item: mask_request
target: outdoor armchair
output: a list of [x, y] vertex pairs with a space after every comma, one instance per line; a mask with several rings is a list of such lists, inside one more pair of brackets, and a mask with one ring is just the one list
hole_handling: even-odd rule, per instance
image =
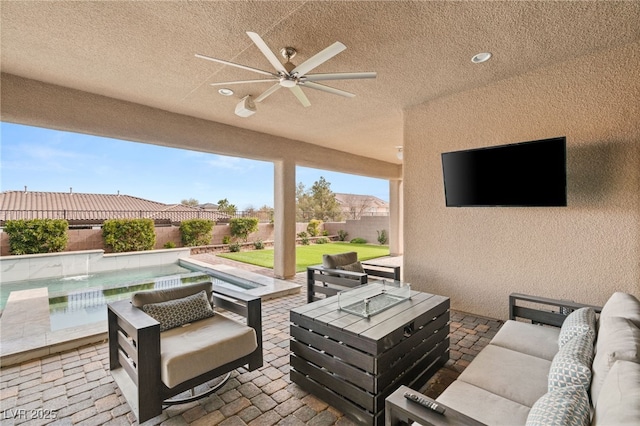
[[320, 299], [316, 293], [324, 294], [327, 297], [332, 296], [341, 291], [346, 290], [360, 285], [367, 284], [370, 275], [376, 278], [383, 278], [400, 281], [400, 267], [396, 266], [378, 265], [372, 262], [359, 262], [357, 256], [357, 252], [347, 252], [333, 255], [327, 254], [323, 255], [323, 264], [314, 266], [307, 267], [307, 302], [310, 303]]
[[[221, 387], [235, 368], [243, 367], [251, 371], [263, 366], [262, 342], [261, 299], [232, 290], [213, 286], [211, 281], [169, 289], [140, 292], [134, 294], [131, 299], [108, 304], [109, 353], [111, 374], [140, 423], [161, 414], [165, 406], [190, 402], [211, 394]], [[225, 378], [215, 386], [197, 395], [193, 391], [195, 387], [227, 374]], [[245, 318], [243, 322], [233, 319], [228, 311]], [[186, 397], [181, 394], [191, 390]]]

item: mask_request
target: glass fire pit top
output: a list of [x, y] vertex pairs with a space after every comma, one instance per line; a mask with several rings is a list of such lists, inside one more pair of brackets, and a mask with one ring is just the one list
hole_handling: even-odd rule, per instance
[[411, 298], [411, 291], [410, 284], [399, 281], [383, 280], [379, 281], [373, 281], [353, 289], [342, 291], [338, 293], [338, 301], [339, 309], [365, 318], [368, 318]]

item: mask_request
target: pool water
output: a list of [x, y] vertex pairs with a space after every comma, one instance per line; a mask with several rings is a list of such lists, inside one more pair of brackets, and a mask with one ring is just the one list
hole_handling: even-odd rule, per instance
[[181, 266], [176, 263], [157, 266], [120, 270], [83, 275], [42, 279], [25, 281], [17, 281], [0, 284], [0, 310], [4, 309], [7, 300], [11, 292], [16, 291], [47, 287], [50, 296], [57, 296], [84, 289], [99, 289], [125, 286], [129, 284], [143, 281], [159, 277], [189, 273], [194, 271]]
[[125, 285], [121, 283], [111, 287], [81, 289], [58, 295], [50, 295], [49, 301], [50, 317], [51, 331], [107, 320], [107, 315], [106, 305], [117, 300], [129, 299], [131, 294], [139, 291], [165, 289], [198, 282], [210, 281], [211, 277], [201, 272], [191, 272], [148, 279]]
[[99, 322], [107, 319], [107, 303], [130, 298], [132, 293], [140, 291], [171, 288], [193, 283], [211, 281], [214, 285], [227, 287], [240, 291], [258, 287], [261, 285], [214, 269], [197, 267], [189, 268], [176, 263], [149, 267], [113, 271], [84, 275], [66, 277], [4, 283], [0, 283], [0, 310], [4, 309], [7, 300], [11, 292], [47, 287], [49, 296], [50, 326], [52, 331]]

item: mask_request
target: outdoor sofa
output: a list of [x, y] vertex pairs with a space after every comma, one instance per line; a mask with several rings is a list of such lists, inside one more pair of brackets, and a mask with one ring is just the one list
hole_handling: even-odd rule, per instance
[[[636, 297], [627, 293], [615, 292], [602, 308], [563, 301], [516, 294], [510, 295], [510, 317], [497, 334], [464, 371], [434, 402], [445, 408], [444, 414], [439, 414], [406, 399], [404, 393], [412, 390], [403, 386], [386, 399], [386, 426], [393, 426], [413, 422], [424, 425], [562, 425], [640, 425], [640, 303]], [[551, 310], [539, 308], [543, 305], [555, 307]]]

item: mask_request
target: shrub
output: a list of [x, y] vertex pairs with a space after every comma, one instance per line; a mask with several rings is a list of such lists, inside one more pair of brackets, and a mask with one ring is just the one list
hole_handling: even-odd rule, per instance
[[327, 244], [329, 242], [328, 238], [324, 237], [323, 237], [316, 239], [315, 243], [318, 244]]
[[240, 243], [236, 242], [229, 244], [229, 251], [232, 252], [240, 252], [241, 247]]
[[327, 231], [326, 229], [322, 231], [322, 235], [325, 236], [329, 236], [329, 234], [328, 229]]
[[338, 235], [339, 241], [346, 241], [347, 235], [348, 237], [348, 232], [345, 231], [341, 229], [342, 230], [338, 230]]
[[320, 233], [320, 226], [324, 223], [320, 220], [316, 219], [311, 219], [308, 224], [307, 226], [307, 230], [308, 234], [312, 237], [317, 237]]
[[358, 237], [351, 240], [350, 243], [359, 244], [365, 244], [368, 242], [363, 238]]
[[211, 242], [213, 228], [215, 224], [213, 221], [205, 219], [189, 219], [181, 222], [180, 227], [181, 237], [183, 245], [187, 247], [209, 245]]
[[163, 248], [167, 249], [171, 249], [176, 248], [176, 244], [172, 241], [167, 241], [163, 246]]
[[263, 241], [259, 239], [254, 242], [254, 248], [257, 250], [261, 250], [265, 248]]
[[383, 229], [384, 230], [381, 230], [377, 231], [378, 236], [377, 240], [381, 246], [387, 243], [388, 241], [387, 231]]
[[310, 243], [309, 238], [307, 232], [303, 231], [297, 234], [298, 239], [299, 238], [302, 245], [309, 245]]
[[224, 244], [230, 244], [231, 242], [231, 237], [227, 235], [225, 235], [224, 237], [223, 235], [222, 242]]
[[244, 217], [242, 218], [231, 218], [229, 222], [231, 235], [237, 238], [241, 238], [243, 241], [247, 241], [248, 235], [258, 230], [258, 218]]
[[9, 245], [11, 254], [17, 255], [60, 252], [65, 250], [68, 240], [68, 222], [63, 219], [33, 219], [31, 220], [10, 220], [6, 222], [5, 231], [9, 236]]
[[115, 252], [141, 251], [146, 250], [152, 250], [155, 244], [156, 237], [155, 234], [154, 223], [152, 219], [113, 219], [104, 221], [102, 232], [105, 246]]

